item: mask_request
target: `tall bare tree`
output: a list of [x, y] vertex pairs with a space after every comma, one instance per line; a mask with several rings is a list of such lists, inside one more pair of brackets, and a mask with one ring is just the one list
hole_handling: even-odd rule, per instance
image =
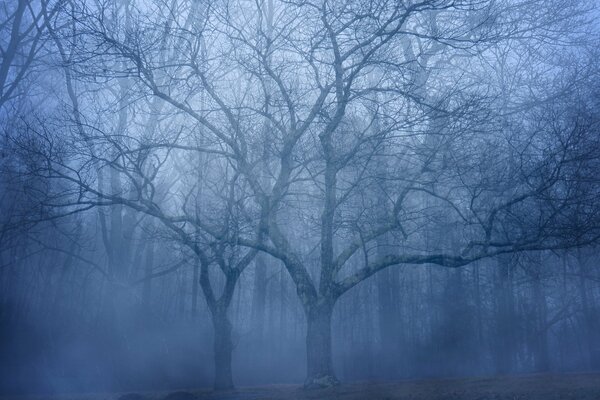
[[[320, 2], [288, 1], [268, 5], [269, 22], [264, 24], [265, 2], [222, 1], [210, 5], [184, 1], [131, 3], [125, 19], [101, 5], [77, 4], [75, 34], [65, 35], [76, 50], [71, 62], [78, 78], [95, 90], [86, 117], [77, 121], [74, 160], [53, 159], [48, 164], [50, 177], [64, 180], [78, 189], [76, 198], [61, 204], [65, 207], [124, 206], [158, 220], [200, 259], [200, 282], [213, 318], [215, 336], [216, 388], [231, 387], [231, 326], [226, 314], [239, 276], [259, 250], [283, 262], [294, 284], [306, 318], [307, 387], [331, 386], [338, 382], [333, 370], [331, 324], [333, 309], [341, 296], [373, 275], [391, 266], [435, 264], [456, 269], [479, 259], [524, 251], [570, 248], [595, 243], [598, 237], [597, 180], [593, 178], [598, 158], [597, 110], [567, 110], [557, 98], [565, 94], [565, 83], [539, 79], [556, 68], [549, 56], [583, 46], [590, 6], [578, 1], [467, 1], [349, 2], [325, 0]], [[115, 111], [99, 99], [131, 110], [130, 130], [116, 130], [93, 115]], [[162, 104], [155, 137], [145, 137], [139, 115], [148, 114], [147, 97]], [[102, 169], [118, 171], [125, 182], [110, 188], [97, 186], [94, 176]], [[210, 265], [218, 265], [224, 280], [221, 297], [213, 293]], [[119, 79], [130, 79], [130, 94], [113, 95]], [[198, 153], [207, 157], [200, 183], [195, 168]], [[534, 54], [522, 75], [522, 51]], [[519, 75], [513, 88], [505, 78]], [[206, 188], [198, 201], [197, 184]], [[582, 31], [565, 28], [578, 23]], [[393, 244], [393, 253], [381, 248]]]

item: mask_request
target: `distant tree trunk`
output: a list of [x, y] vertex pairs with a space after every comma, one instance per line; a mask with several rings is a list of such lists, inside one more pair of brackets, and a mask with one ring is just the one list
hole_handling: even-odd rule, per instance
[[331, 324], [334, 301], [324, 301], [309, 307], [307, 313], [307, 335], [306, 339], [307, 351], [307, 378], [305, 382], [305, 388], [316, 388], [333, 386], [339, 383], [333, 371], [332, 354]]
[[231, 366], [233, 346], [232, 339], [232, 326], [227, 315], [227, 308], [219, 307], [213, 311], [214, 341], [215, 378], [214, 385], [215, 390], [225, 390], [234, 388]]
[[196, 318], [198, 314], [198, 302], [200, 267], [200, 261], [196, 258], [193, 269], [192, 295], [192, 299], [191, 312], [193, 318]]
[[596, 346], [597, 340], [597, 319], [593, 304], [593, 293], [588, 293], [588, 289], [586, 280], [589, 273], [586, 263], [581, 253], [581, 249], [578, 249], [576, 257], [579, 269], [578, 289], [581, 300], [583, 322], [584, 328], [582, 334], [584, 337], [584, 341], [589, 359], [585, 361], [588, 363], [588, 367], [594, 369], [600, 369], [600, 352]]
[[287, 320], [288, 311], [287, 308], [287, 300], [286, 296], [287, 290], [287, 286], [285, 278], [285, 269], [282, 267], [280, 267], [280, 297], [279, 330], [280, 334], [279, 347], [282, 355], [286, 350], [288, 341], [288, 337]]
[[[254, 286], [251, 315], [252, 317], [255, 339], [259, 345], [263, 342], [266, 306], [267, 286], [267, 266], [269, 261], [266, 255], [261, 253], [256, 256], [254, 264], [255, 265]], [[270, 158], [269, 152], [271, 129], [271, 124], [268, 119], [265, 119], [262, 134], [262, 158], [265, 163], [260, 166], [261, 176], [261, 183], [269, 185], [268, 162]], [[270, 42], [273, 28], [273, 23], [274, 11], [273, 0], [260, 0], [261, 17], [261, 24], [264, 17], [264, 33], [268, 42]], [[267, 102], [265, 106], [265, 112], [269, 113], [269, 103]], [[271, 64], [270, 55], [267, 55], [267, 64]], [[267, 92], [272, 91], [271, 87], [267, 84], [266, 88]]]
[[144, 266], [144, 275], [145, 277], [143, 285], [142, 294], [142, 304], [145, 316], [148, 316], [150, 312], [150, 301], [152, 289], [152, 281], [151, 277], [154, 264], [154, 240], [149, 239], [149, 243], [146, 244], [146, 250]]
[[[398, 321], [399, 316], [398, 307], [398, 293], [399, 269], [388, 268], [387, 270], [381, 271], [377, 274], [378, 314], [380, 337], [380, 354], [378, 358], [381, 363], [379, 373], [384, 373], [386, 378], [393, 378], [394, 371], [398, 365], [396, 361], [401, 358], [398, 356], [400, 335]], [[385, 257], [385, 251], [379, 251]]]
[[473, 353], [470, 340], [473, 336], [472, 321], [468, 308], [468, 293], [465, 287], [462, 270], [457, 269], [446, 272], [445, 284], [442, 289], [442, 304], [441, 329], [436, 330], [436, 336], [435, 340], [441, 351], [436, 357], [440, 375], [448, 376], [468, 375], [473, 364]]
[[538, 328], [534, 338], [535, 342], [535, 369], [539, 372], [544, 372], [548, 371], [550, 367], [549, 362], [548, 344], [547, 315], [547, 306], [545, 294], [544, 293], [539, 272], [534, 278], [533, 282], [534, 300], [537, 313], [536, 320]]
[[177, 304], [178, 304], [178, 313], [183, 317], [185, 316], [187, 285], [188, 278], [187, 275], [186, 271], [179, 272], [178, 281], [178, 292], [179, 296]]
[[266, 263], [267, 257], [262, 254], [258, 254], [255, 259], [254, 283], [251, 314], [255, 337], [258, 343], [261, 343], [263, 336], [265, 315], [266, 295], [267, 283], [266, 268], [267, 270]]
[[[53, 297], [54, 297], [50, 311], [51, 317], [54, 321], [61, 321], [62, 313], [65, 310], [60, 306], [65, 298], [65, 286], [66, 277], [73, 264], [73, 254], [77, 254], [77, 241], [72, 241], [69, 252], [62, 266]], [[77, 234], [81, 233], [79, 224], [77, 230]]]
[[496, 366], [496, 372], [500, 374], [508, 374], [512, 369], [515, 348], [514, 343], [515, 335], [513, 331], [515, 329], [514, 318], [514, 302], [512, 289], [511, 256], [504, 256], [499, 258], [498, 273], [495, 284], [496, 310], [495, 326], [496, 330], [495, 362]]
[[[399, 295], [398, 296], [399, 269], [389, 268], [378, 273], [376, 282], [378, 307], [379, 336], [380, 342], [378, 359], [380, 363], [379, 374], [384, 374], [386, 378], [393, 378], [394, 372], [397, 366], [400, 333], [398, 321]], [[377, 164], [377, 174], [382, 177], [381, 189], [376, 191], [377, 211], [377, 219], [383, 222], [388, 221], [392, 218], [391, 204], [387, 195], [389, 191], [389, 174], [390, 166], [385, 159]], [[389, 255], [397, 255], [399, 248], [392, 234], [388, 233], [380, 236], [376, 240], [378, 257], [383, 258]], [[375, 113], [372, 128], [375, 133], [380, 134], [381, 127], [379, 118]], [[376, 103], [379, 99], [376, 92], [373, 99]], [[374, 83], [377, 77], [373, 77]]]
[[[473, 268], [473, 284], [475, 300], [476, 310], [476, 317], [477, 339], [478, 346], [482, 349], [484, 345], [483, 322], [482, 311], [483, 313], [483, 304], [482, 300], [481, 289], [480, 268], [481, 264], [477, 263]], [[480, 351], [479, 360], [480, 363], [483, 359], [481, 352]]]
[[[566, 308], [568, 307], [569, 297], [568, 284], [567, 286], [568, 280], [567, 276], [568, 272], [568, 255], [563, 253], [562, 260], [562, 276], [560, 282], [561, 302], [561, 307]], [[566, 348], [566, 346], [559, 346], [560, 371], [565, 371], [566, 369], [567, 354], [569, 353], [569, 349]], [[568, 322], [566, 318], [561, 324], [559, 334], [561, 342], [567, 338], [569, 334], [568, 331]]]

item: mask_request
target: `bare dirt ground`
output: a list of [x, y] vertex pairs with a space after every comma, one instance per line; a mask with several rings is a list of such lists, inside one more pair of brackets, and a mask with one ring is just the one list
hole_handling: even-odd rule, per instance
[[240, 388], [234, 391], [214, 392], [207, 390], [186, 390], [171, 392], [154, 393], [74, 394], [57, 396], [11, 397], [2, 398], [13, 400], [315, 400], [319, 399], [344, 400], [557, 400], [600, 400], [600, 373], [586, 373], [584, 374], [536, 375], [484, 378], [422, 380], [393, 382], [365, 382], [347, 383], [335, 388], [307, 391], [296, 385], [278, 385]]

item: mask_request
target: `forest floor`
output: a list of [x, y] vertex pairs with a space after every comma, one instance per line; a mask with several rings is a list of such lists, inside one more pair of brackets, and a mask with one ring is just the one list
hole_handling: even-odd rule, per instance
[[214, 392], [206, 390], [191, 390], [157, 393], [81, 394], [73, 394], [57, 396], [9, 397], [3, 399], [18, 400], [315, 400], [319, 399], [344, 400], [559, 400], [600, 400], [600, 373], [586, 373], [584, 374], [532, 375], [502, 377], [422, 380], [391, 382], [362, 382], [346, 383], [334, 388], [318, 390], [303, 390], [299, 385], [277, 385], [240, 388], [236, 390], [223, 392]]

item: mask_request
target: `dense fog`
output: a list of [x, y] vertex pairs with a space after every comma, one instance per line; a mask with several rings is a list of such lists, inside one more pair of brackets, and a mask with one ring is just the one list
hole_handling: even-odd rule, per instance
[[[333, 314], [334, 365], [339, 378], [344, 381], [466, 376], [540, 372], [574, 372], [600, 368], [600, 339], [598, 333], [598, 277], [592, 273], [598, 259], [588, 252], [580, 255], [545, 255], [541, 257], [511, 257], [450, 271], [437, 267], [408, 267], [386, 271], [365, 282], [340, 300]], [[212, 385], [214, 373], [210, 316], [199, 289], [194, 290], [193, 265], [183, 265], [170, 275], [152, 280], [151, 294], [144, 299], [142, 283], [130, 287], [118, 303], [114, 302], [115, 289], [94, 275], [93, 267], [59, 253], [45, 258], [41, 255], [20, 264], [20, 272], [11, 272], [11, 287], [3, 286], [2, 375], [3, 391], [97, 391], [181, 388]], [[306, 368], [305, 341], [306, 321], [290, 280], [279, 263], [266, 259], [267, 285], [256, 284], [256, 265], [245, 270], [231, 307], [234, 342], [233, 369], [236, 384], [244, 386], [277, 383], [302, 383]], [[173, 249], [157, 247], [153, 270], [162, 271], [170, 267]], [[143, 277], [141, 264], [137, 264], [137, 277]]]
[[600, 47], [597, 2], [578, 0], [457, 0], [361, 1], [243, 0], [10, 0], [0, 8], [0, 394], [111, 392], [290, 384], [319, 389], [349, 382], [600, 370]]

